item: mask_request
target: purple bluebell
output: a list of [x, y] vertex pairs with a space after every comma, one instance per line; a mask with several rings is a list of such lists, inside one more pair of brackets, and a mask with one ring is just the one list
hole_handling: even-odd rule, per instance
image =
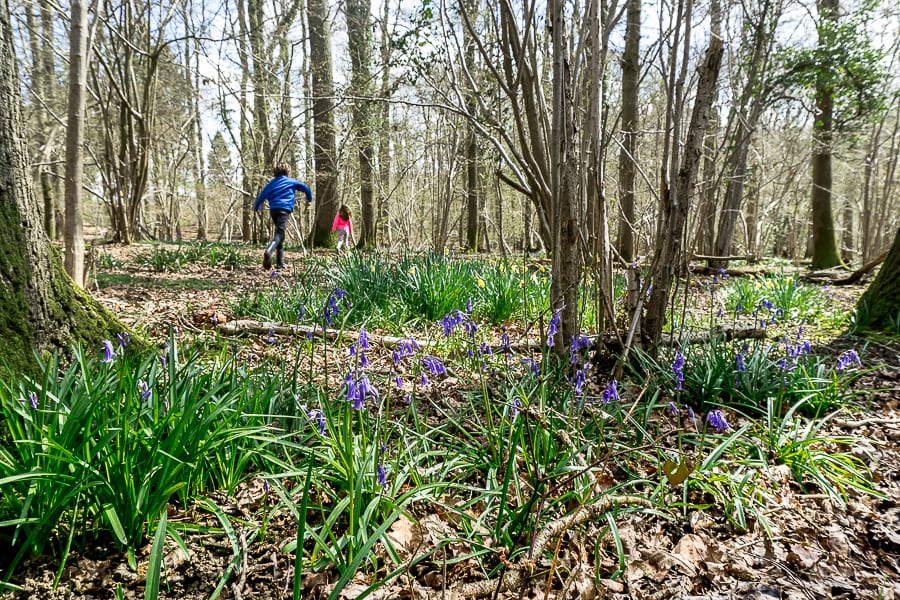
[[840, 372], [853, 365], [861, 366], [861, 360], [856, 350], [852, 349], [841, 354], [838, 359], [836, 369]]
[[583, 387], [587, 378], [583, 369], [580, 369], [576, 371], [572, 385], [573, 393], [577, 396], [583, 395]]
[[521, 359], [522, 364], [526, 365], [534, 376], [537, 377], [540, 375], [540, 365], [537, 361], [530, 357], [526, 357]]
[[472, 298], [469, 298], [466, 305], [466, 312], [470, 314], [473, 312], [473, 303]]
[[511, 404], [511, 413], [512, 417], [516, 417], [523, 405], [521, 400], [519, 398], [515, 398]]
[[395, 383], [398, 388], [402, 388], [404, 384], [404, 382], [401, 376], [397, 375], [395, 378]]
[[736, 372], [746, 372], [745, 360], [744, 356], [742, 352], [738, 352], [736, 356]]
[[359, 337], [359, 342], [360, 348], [367, 351], [370, 347], [369, 338], [366, 330], [364, 326], [360, 328]]
[[361, 368], [365, 368], [369, 365], [369, 361], [366, 354], [362, 353], [360, 353], [360, 366]]
[[560, 310], [555, 311], [549, 323], [547, 333], [547, 346], [550, 347], [554, 346], [554, 338], [559, 330], [561, 308]]
[[349, 352], [349, 356], [353, 357], [357, 355], [357, 349], [355, 345], [351, 344], [349, 347], [348, 352]]
[[672, 416], [677, 416], [678, 412], [679, 412], [677, 407], [675, 403], [671, 401], [667, 403], [667, 408], [669, 412], [670, 412]]
[[116, 335], [120, 345], [123, 349], [128, 347], [131, 339], [131, 334], [127, 332], [121, 332]]
[[113, 362], [114, 358], [114, 350], [112, 344], [109, 340], [103, 340], [101, 343], [103, 353], [103, 357], [101, 359], [102, 362], [107, 363]]
[[493, 355], [493, 351], [491, 347], [491, 346], [484, 342], [482, 342], [479, 349], [481, 354], [487, 356], [491, 356]]
[[620, 399], [619, 393], [617, 387], [617, 380], [613, 379], [608, 383], [602, 395], [603, 402], [608, 403], [614, 400], [617, 401]]
[[429, 382], [427, 376], [423, 373], [422, 372], [420, 380], [420, 384], [423, 386], [428, 385]]
[[377, 478], [378, 484], [383, 486], [387, 486], [386, 471], [383, 465], [379, 463], [376, 470], [377, 472]]
[[691, 406], [687, 406], [688, 419], [692, 422], [695, 421], [696, 417], [695, 413], [692, 407]]
[[671, 371], [676, 375], [676, 389], [679, 391], [683, 390], [684, 375], [683, 370], [685, 363], [685, 358], [679, 349], [676, 353], [675, 359], [671, 367]]
[[137, 385], [138, 391], [142, 400], [144, 401], [148, 400], [151, 396], [152, 392], [147, 382], [143, 380], [139, 380]]
[[474, 338], [478, 330], [477, 326], [474, 322], [470, 320], [466, 320], [463, 324], [467, 334], [470, 338]]
[[728, 430], [729, 426], [723, 413], [717, 409], [713, 409], [707, 415], [707, 423], [717, 431], [715, 432], [721, 433]]
[[268, 344], [273, 344], [277, 341], [274, 334], [274, 330], [270, 328], [268, 334], [268, 336], [263, 340]]
[[502, 331], [501, 340], [501, 345], [504, 352], [508, 352], [511, 350], [510, 345], [510, 340], [505, 326], [502, 326], [501, 331]]
[[438, 359], [434, 357], [428, 357], [422, 358], [422, 363], [425, 368], [433, 375], [441, 375], [446, 374], [446, 369], [442, 362]]
[[315, 423], [318, 434], [324, 436], [325, 434], [327, 423], [323, 412], [318, 409], [312, 409], [307, 414], [307, 422], [311, 424]]
[[31, 391], [28, 395], [29, 402], [33, 410], [36, 410], [38, 407], [38, 397], [35, 391]]
[[438, 321], [443, 330], [445, 337], [450, 337], [457, 326], [463, 323], [465, 315], [460, 311], [457, 310], [447, 314]]

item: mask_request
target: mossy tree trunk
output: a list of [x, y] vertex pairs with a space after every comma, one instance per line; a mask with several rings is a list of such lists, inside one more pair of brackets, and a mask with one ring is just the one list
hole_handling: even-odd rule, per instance
[[891, 248], [875, 279], [860, 299], [858, 306], [861, 315], [866, 315], [861, 325], [874, 330], [887, 331], [900, 334], [900, 229], [898, 229]]
[[68, 347], [75, 341], [99, 347], [101, 340], [110, 338], [123, 329], [115, 318], [72, 282], [63, 269], [59, 256], [53, 252], [43, 227], [36, 202], [28, 186], [21, 132], [19, 80], [15, 64], [8, 0], [0, 0], [0, 362], [15, 372], [25, 372], [35, 367], [32, 350], [45, 351]]

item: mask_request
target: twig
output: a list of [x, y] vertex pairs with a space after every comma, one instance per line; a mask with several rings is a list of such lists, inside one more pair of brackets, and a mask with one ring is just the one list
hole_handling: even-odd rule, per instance
[[[450, 596], [455, 595], [466, 598], [483, 597], [517, 588], [522, 584], [526, 575], [531, 573], [535, 565], [534, 557], [542, 553], [554, 538], [573, 527], [604, 514], [621, 506], [637, 506], [650, 509], [655, 505], [647, 498], [632, 496], [605, 496], [592, 505], [582, 505], [571, 514], [554, 520], [546, 524], [535, 536], [530, 553], [516, 563], [512, 564], [499, 580], [486, 580], [461, 584], [449, 588]], [[434, 600], [440, 596], [432, 595]]]

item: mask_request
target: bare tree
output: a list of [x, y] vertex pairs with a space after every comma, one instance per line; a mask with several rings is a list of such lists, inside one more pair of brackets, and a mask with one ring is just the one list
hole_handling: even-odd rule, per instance
[[89, 32], [87, 2], [80, 0], [73, 0], [71, 6], [68, 105], [66, 148], [66, 164], [65, 187], [66, 207], [65, 230], [65, 265], [67, 273], [78, 286], [84, 286], [84, 258], [85, 244], [83, 234], [83, 180], [84, 158], [84, 133]]

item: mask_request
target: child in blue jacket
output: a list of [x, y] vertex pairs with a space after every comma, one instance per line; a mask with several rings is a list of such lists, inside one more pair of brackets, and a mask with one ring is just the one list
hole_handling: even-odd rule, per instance
[[274, 178], [265, 186], [256, 199], [254, 205], [254, 211], [260, 211], [264, 201], [268, 201], [271, 218], [275, 226], [275, 230], [273, 239], [264, 252], [263, 261], [263, 268], [269, 270], [272, 266], [272, 255], [276, 254], [276, 268], [282, 270], [285, 266], [283, 260], [283, 244], [285, 236], [285, 228], [293, 210], [295, 202], [295, 192], [299, 190], [305, 194], [309, 205], [312, 201], [312, 193], [309, 186], [290, 177], [290, 167], [283, 162], [274, 167]]

